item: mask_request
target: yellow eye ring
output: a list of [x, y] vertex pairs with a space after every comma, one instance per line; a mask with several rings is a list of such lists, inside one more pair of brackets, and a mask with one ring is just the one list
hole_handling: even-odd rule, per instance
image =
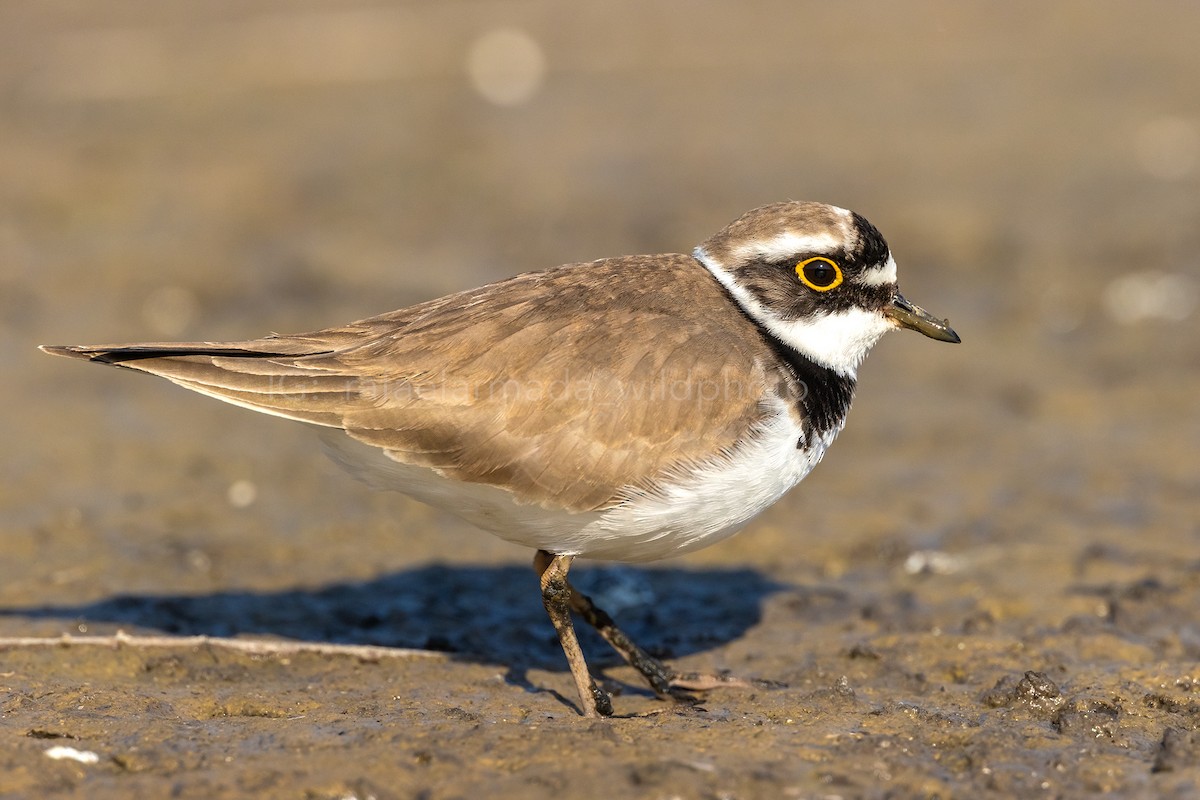
[[799, 263], [796, 267], [797, 274], [802, 283], [813, 290], [820, 292], [827, 292], [841, 285], [844, 279], [842, 271], [837, 263], [825, 257], [814, 257]]

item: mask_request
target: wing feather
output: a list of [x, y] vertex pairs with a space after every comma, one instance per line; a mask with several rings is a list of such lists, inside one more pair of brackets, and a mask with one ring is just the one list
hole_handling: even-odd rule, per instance
[[740, 315], [714, 315], [710, 310], [729, 302], [713, 277], [688, 255], [614, 258], [530, 274], [339, 327], [298, 335], [229, 343], [148, 344], [43, 348], [51, 353], [102, 362], [159, 375], [182, 386], [247, 408], [346, 431], [352, 438], [383, 449], [396, 461], [429, 467], [448, 477], [506, 488], [520, 501], [569, 510], [594, 510], [619, 501], [629, 487], [652, 489], [655, 481], [734, 447], [740, 435], [762, 420], [761, 399], [767, 391], [759, 331]]

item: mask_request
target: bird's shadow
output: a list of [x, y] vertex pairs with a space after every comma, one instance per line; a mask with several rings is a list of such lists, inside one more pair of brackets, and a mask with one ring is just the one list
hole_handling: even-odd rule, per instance
[[[267, 635], [305, 641], [377, 645], [445, 651], [465, 660], [509, 665], [511, 678], [519, 682], [525, 668], [565, 670], [565, 663], [554, 632], [542, 606], [536, 577], [530, 568], [513, 566], [452, 566], [435, 564], [385, 575], [372, 580], [274, 592], [229, 590], [197, 595], [167, 594], [119, 595], [87, 604], [0, 608], [0, 617], [67, 620], [71, 625], [111, 623], [132, 630], [208, 636]], [[604, 608], [631, 637], [654, 655], [669, 659], [708, 650], [738, 638], [759, 621], [764, 598], [787, 587], [749, 569], [689, 569], [582, 565], [572, 572], [572, 582]], [[577, 625], [590, 662], [599, 668], [620, 661], [586, 625]]]

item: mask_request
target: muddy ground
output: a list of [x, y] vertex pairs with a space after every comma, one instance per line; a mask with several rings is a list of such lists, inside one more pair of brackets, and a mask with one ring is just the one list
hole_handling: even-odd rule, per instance
[[[1200, 790], [1200, 310], [1200, 6], [1190, 2], [1009, 4], [993, 16], [966, 4], [699, 3], [286, 2], [9, 2], [0, 7], [0, 438], [0, 797], [610, 798], [1195, 796]], [[577, 578], [652, 649], [686, 669], [724, 670], [783, 683], [779, 688], [713, 691], [696, 707], [660, 703], [592, 636], [583, 645], [615, 692], [618, 719], [583, 720], [524, 551], [395, 495], [376, 495], [339, 473], [303, 426], [222, 405], [149, 378], [41, 356], [35, 344], [159, 339], [232, 339], [339, 323], [537, 267], [624, 253], [687, 250], [747, 208], [785, 198], [821, 199], [861, 210], [890, 238], [907, 296], [951, 320], [965, 341], [957, 348], [894, 333], [867, 360], [849, 427], [816, 473], [736, 538], [686, 558], [640, 567], [580, 563]], [[117, 632], [417, 648], [412, 655], [251, 654], [205, 644], [100, 646], [17, 641], [34, 637], [113, 635]]]

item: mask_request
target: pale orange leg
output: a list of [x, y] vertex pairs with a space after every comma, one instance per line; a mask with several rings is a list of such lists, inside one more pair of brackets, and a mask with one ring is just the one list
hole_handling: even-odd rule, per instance
[[571, 670], [580, 698], [582, 710], [585, 717], [611, 716], [613, 712], [611, 700], [607, 693], [600, 689], [591, 675], [577, 638], [570, 616], [573, 593], [566, 577], [574, 556], [556, 555], [539, 549], [534, 559], [534, 568], [538, 572], [544, 605], [555, 629]]
[[576, 589], [568, 582], [571, 608], [592, 626], [622, 657], [630, 665], [642, 674], [656, 694], [662, 697], [689, 698], [680, 691], [703, 691], [723, 686], [747, 686], [752, 685], [744, 680], [729, 676], [677, 672], [639, 647], [631, 638], [616, 626], [611, 616], [597, 606], [590, 597]]
[[544, 604], [555, 628], [574, 677], [585, 716], [608, 716], [612, 714], [611, 699], [596, 684], [589, 671], [570, 618], [571, 610], [580, 615], [620, 654], [625, 661], [643, 676], [658, 696], [684, 700], [695, 700], [686, 692], [707, 690], [723, 686], [750, 686], [756, 684], [730, 676], [677, 672], [649, 654], [616, 626], [611, 616], [597, 606], [590, 597], [576, 589], [566, 577], [574, 556], [557, 556], [540, 549], [535, 556], [534, 567], [540, 578]]

